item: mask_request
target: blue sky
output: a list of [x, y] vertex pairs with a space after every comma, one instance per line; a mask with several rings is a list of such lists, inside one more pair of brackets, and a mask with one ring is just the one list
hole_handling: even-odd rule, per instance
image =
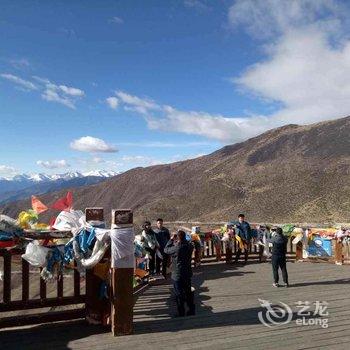
[[310, 123], [347, 115], [350, 107], [350, 51], [347, 16], [349, 9], [346, 2], [327, 0], [286, 1], [282, 0], [206, 1], [195, 0], [161, 1], [36, 1], [2, 0], [0, 7], [0, 139], [0, 177], [25, 172], [62, 172], [76, 170], [85, 171], [97, 169], [124, 171], [129, 168], [179, 160], [209, 153], [227, 144], [247, 139], [271, 128], [290, 123]]

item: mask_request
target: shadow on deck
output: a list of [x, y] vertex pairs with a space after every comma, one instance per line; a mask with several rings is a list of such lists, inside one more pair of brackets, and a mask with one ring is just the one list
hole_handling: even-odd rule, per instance
[[[84, 321], [68, 322], [36, 326], [27, 328], [4, 330], [0, 332], [1, 349], [67, 349], [158, 348], [169, 348], [168, 339], [176, 339], [173, 347], [182, 348], [182, 344], [194, 349], [196, 343], [203, 348], [217, 339], [222, 342], [227, 339], [225, 345], [234, 348], [239, 345], [250, 349], [249, 341], [253, 344], [251, 348], [256, 348], [264, 338], [269, 346], [269, 332], [277, 333], [276, 343], [285, 336], [279, 327], [280, 334], [264, 326], [258, 320], [258, 312], [264, 310], [259, 306], [258, 298], [265, 298], [277, 303], [280, 299], [290, 304], [298, 300], [326, 300], [339, 293], [349, 293], [349, 279], [340, 278], [346, 272], [344, 268], [326, 264], [289, 264], [290, 274], [295, 283], [292, 288], [286, 289], [282, 288], [276, 289], [271, 288], [271, 264], [227, 265], [223, 263], [206, 264], [194, 270], [193, 284], [196, 289], [196, 315], [183, 318], [175, 318], [175, 302], [171, 292], [171, 285], [169, 281], [149, 288], [138, 298], [134, 310], [134, 335], [115, 338], [110, 334], [109, 328], [87, 325]], [[334, 315], [350, 311], [350, 301], [334, 307]], [[295, 323], [284, 330], [286, 334], [295, 330]], [[299, 338], [292, 341], [300, 341], [303, 346], [305, 342], [299, 328]], [[236, 341], [240, 336], [245, 341], [244, 346]], [[255, 337], [260, 332], [262, 338]], [[208, 338], [208, 343], [204, 343], [204, 338]], [[327, 342], [331, 339], [328, 333]], [[350, 330], [349, 322], [346, 329]], [[303, 328], [304, 333], [309, 330]]]

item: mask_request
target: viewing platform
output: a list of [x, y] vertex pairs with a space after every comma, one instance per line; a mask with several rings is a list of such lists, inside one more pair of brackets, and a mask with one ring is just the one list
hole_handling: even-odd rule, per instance
[[[129, 336], [113, 337], [110, 332], [110, 327], [88, 325], [82, 320], [6, 329], [0, 330], [0, 343], [2, 349], [36, 349], [97, 349], [153, 349], [157, 348], [172, 349], [304, 349], [318, 349], [325, 347], [332, 349], [348, 349], [350, 340], [350, 277], [348, 265], [339, 266], [325, 263], [291, 262], [287, 264], [291, 288], [273, 288], [271, 263], [250, 262], [246, 265], [210, 262], [194, 269], [193, 285], [196, 290], [196, 315], [182, 318], [175, 317], [175, 301], [171, 293], [171, 281], [147, 287], [138, 297], [134, 309], [134, 334]], [[297, 325], [296, 320], [300, 319], [296, 302], [310, 302], [310, 310], [314, 311], [316, 302], [328, 301], [327, 312], [328, 328], [323, 328], [319, 325]], [[269, 300], [273, 305], [287, 304], [294, 311], [289, 323], [266, 326], [259, 321], [258, 313], [267, 311], [260, 304], [259, 299]]]

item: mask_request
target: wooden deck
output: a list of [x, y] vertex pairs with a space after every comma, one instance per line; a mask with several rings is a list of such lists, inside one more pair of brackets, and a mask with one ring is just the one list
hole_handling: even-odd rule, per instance
[[[288, 263], [291, 288], [272, 288], [271, 283], [271, 266], [268, 262], [263, 264], [251, 263], [245, 266], [239, 265], [227, 265], [223, 263], [211, 263], [196, 269], [193, 281], [196, 291], [197, 315], [185, 318], [174, 318], [174, 302], [171, 296], [171, 286], [167, 284], [149, 287], [139, 298], [135, 307], [135, 335], [114, 338], [108, 330], [104, 330], [97, 326], [86, 326], [83, 321], [67, 323], [34, 326], [26, 328], [4, 330], [0, 331], [0, 348], [8, 350], [51, 349], [144, 349], [254, 349], [350, 349], [350, 278], [350, 270], [348, 266], [339, 266], [323, 263]], [[329, 328], [322, 328], [318, 326], [296, 326], [297, 310], [296, 301], [310, 302], [325, 301], [329, 303], [328, 310]], [[281, 301], [291, 306], [294, 314], [291, 323], [270, 328], [261, 324], [258, 318], [258, 312], [263, 310], [257, 298], [269, 300], [275, 304]], [[316, 306], [312, 305], [311, 310]]]

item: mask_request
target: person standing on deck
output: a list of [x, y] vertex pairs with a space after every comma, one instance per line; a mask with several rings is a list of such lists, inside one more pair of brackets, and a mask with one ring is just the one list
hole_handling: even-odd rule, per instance
[[154, 275], [155, 271], [155, 262], [156, 252], [158, 248], [159, 250], [159, 244], [157, 240], [156, 235], [151, 226], [151, 224], [149, 221], [145, 221], [143, 225], [143, 229], [141, 237], [142, 242], [144, 243], [144, 247], [147, 252], [149, 255], [150, 260], [149, 261], [149, 271], [150, 275]]
[[186, 233], [180, 229], [177, 234], [173, 235], [165, 247], [164, 252], [172, 257], [172, 277], [178, 312], [178, 316], [185, 316], [185, 302], [188, 307], [187, 315], [194, 315], [195, 313], [194, 295], [191, 289], [191, 285], [192, 269], [191, 264], [192, 260], [193, 244], [186, 239]]
[[162, 274], [166, 279], [166, 273], [168, 262], [169, 261], [168, 256], [164, 251], [164, 249], [166, 245], [170, 239], [170, 235], [169, 230], [165, 227], [163, 225], [163, 219], [158, 217], [157, 222], [157, 228], [155, 229], [154, 230], [157, 240], [159, 244], [159, 249], [162, 256], [162, 260], [157, 254], [156, 259], [156, 273], [160, 275], [161, 269], [161, 265], [162, 267]]
[[260, 225], [257, 229], [257, 241], [259, 256], [259, 263], [264, 262], [266, 261], [268, 256], [269, 256], [269, 251], [268, 242], [267, 242], [270, 237], [269, 236], [269, 232], [266, 226], [267, 225]]
[[272, 249], [272, 262], [273, 276], [274, 280], [273, 287], [279, 287], [279, 267], [282, 272], [282, 277], [285, 284], [285, 287], [289, 287], [288, 276], [286, 264], [286, 258], [288, 238], [285, 235], [284, 237], [282, 228], [278, 227], [277, 226], [276, 233], [269, 241], [273, 244]]
[[[241, 240], [244, 247], [245, 260], [245, 264], [247, 262], [250, 245], [251, 237], [252, 239], [252, 234], [250, 224], [246, 221], [245, 220], [245, 215], [243, 214], [239, 214], [238, 219], [238, 221], [232, 223], [235, 225], [236, 236], [238, 237], [238, 240]], [[242, 252], [242, 246], [238, 244], [238, 247], [236, 255], [235, 262], [239, 262], [238, 261]]]

